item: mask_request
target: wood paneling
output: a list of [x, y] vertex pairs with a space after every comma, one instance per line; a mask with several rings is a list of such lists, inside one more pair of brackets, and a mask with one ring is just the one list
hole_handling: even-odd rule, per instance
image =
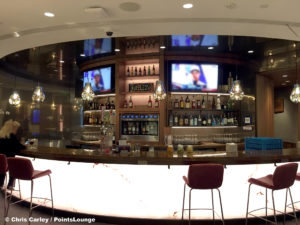
[[274, 137], [274, 84], [273, 80], [267, 77], [259, 75], [257, 75], [256, 78], [256, 120], [257, 136], [260, 137]]

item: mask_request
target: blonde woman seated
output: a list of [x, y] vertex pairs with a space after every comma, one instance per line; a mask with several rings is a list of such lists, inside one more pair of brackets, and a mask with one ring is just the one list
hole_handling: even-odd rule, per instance
[[[6, 121], [2, 128], [0, 130], [0, 154], [4, 154], [8, 157], [15, 157], [15, 155], [19, 153], [20, 150], [25, 149], [27, 147], [20, 143], [16, 135], [20, 127], [20, 123], [16, 122], [18, 121], [9, 120], [7, 121]], [[11, 189], [14, 187], [15, 179], [11, 177], [9, 179], [8, 187], [6, 188]], [[2, 188], [4, 183], [5, 175], [6, 174], [0, 174], [0, 188]]]

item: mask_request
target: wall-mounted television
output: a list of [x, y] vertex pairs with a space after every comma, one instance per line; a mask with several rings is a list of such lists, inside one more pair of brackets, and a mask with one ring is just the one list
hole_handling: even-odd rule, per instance
[[111, 93], [114, 92], [114, 65], [108, 65], [110, 66], [105, 66], [98, 68], [94, 68], [87, 71], [83, 72], [83, 85], [84, 87], [87, 82], [90, 82], [93, 90], [96, 95], [107, 93]]
[[173, 62], [170, 64], [171, 76], [170, 74], [169, 91], [180, 91], [184, 92], [189, 91], [204, 92], [216, 92], [218, 89], [218, 83], [219, 67], [217, 64], [201, 63], [184, 63], [186, 62], [178, 63]]
[[212, 46], [218, 46], [218, 36], [216, 35], [172, 35], [171, 38], [171, 46], [174, 47], [186, 47], [207, 46], [205, 47]]
[[93, 56], [105, 54], [113, 52], [112, 51], [112, 38], [97, 38], [99, 39], [94, 39], [84, 40], [84, 55], [87, 57], [93, 57]]

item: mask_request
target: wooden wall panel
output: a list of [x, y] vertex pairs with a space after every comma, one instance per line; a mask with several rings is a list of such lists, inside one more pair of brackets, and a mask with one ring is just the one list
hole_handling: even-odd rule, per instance
[[256, 79], [256, 122], [257, 136], [260, 137], [274, 137], [274, 83], [272, 79], [257, 74]]

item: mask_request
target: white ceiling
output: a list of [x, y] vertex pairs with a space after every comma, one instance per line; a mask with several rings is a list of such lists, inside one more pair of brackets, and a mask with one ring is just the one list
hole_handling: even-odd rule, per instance
[[[300, 0], [294, 0], [52, 0], [48, 1], [38, 0], [14, 0], [6, 1], [2, 0], [0, 4], [0, 57], [23, 49], [55, 43], [93, 38], [104, 37], [107, 30], [114, 30], [114, 36], [160, 35], [177, 34], [211, 34], [253, 36], [288, 39], [300, 41]], [[129, 12], [120, 9], [120, 4], [128, 1], [138, 3], [140, 7], [139, 11]], [[106, 13], [85, 13], [86, 8], [96, 6], [104, 7]], [[191, 9], [183, 9], [182, 4], [186, 2], [192, 2], [195, 6]], [[47, 11], [55, 13], [55, 18], [49, 18], [42, 15]], [[14, 37], [13, 32], [19, 32], [21, 37]]]

